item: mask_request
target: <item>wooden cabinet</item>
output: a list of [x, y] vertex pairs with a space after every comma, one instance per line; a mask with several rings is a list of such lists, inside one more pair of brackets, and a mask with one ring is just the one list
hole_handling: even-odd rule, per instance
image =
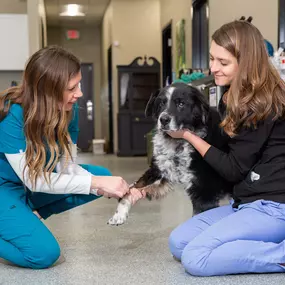
[[153, 129], [154, 125], [152, 118], [146, 118], [144, 113], [146, 105], [152, 93], [160, 88], [160, 63], [155, 58], [151, 57], [149, 59], [138, 57], [130, 65], [124, 66], [117, 66], [118, 70], [119, 106], [118, 119], [118, 156], [125, 156], [146, 155], [147, 151], [147, 143], [146, 134]]

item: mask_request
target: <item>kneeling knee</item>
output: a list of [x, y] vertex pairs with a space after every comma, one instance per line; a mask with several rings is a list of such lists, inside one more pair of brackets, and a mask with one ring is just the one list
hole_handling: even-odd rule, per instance
[[25, 257], [29, 264], [29, 267], [35, 269], [44, 269], [50, 267], [56, 262], [60, 255], [60, 248], [58, 243], [54, 240], [48, 244], [43, 245], [39, 247], [36, 246], [33, 251], [33, 253], [31, 253], [27, 256]]
[[208, 262], [208, 257], [210, 253], [208, 249], [202, 247], [200, 248], [196, 248], [192, 250], [191, 251], [188, 247], [187, 249], [188, 250], [183, 252], [181, 258], [181, 262], [186, 272], [194, 276], [198, 276], [203, 277], [211, 276], [213, 275], [211, 271], [212, 271], [211, 267]]
[[181, 260], [181, 262], [186, 272], [190, 274], [190, 275], [203, 277], [206, 276], [205, 273], [206, 272], [202, 270], [202, 268], [197, 261], [190, 260], [186, 258], [182, 255]]
[[182, 239], [178, 232], [174, 230], [175, 231], [172, 231], [170, 235], [168, 240], [169, 248], [171, 253], [176, 259], [181, 260], [181, 256], [184, 248], [185, 248], [186, 244]]

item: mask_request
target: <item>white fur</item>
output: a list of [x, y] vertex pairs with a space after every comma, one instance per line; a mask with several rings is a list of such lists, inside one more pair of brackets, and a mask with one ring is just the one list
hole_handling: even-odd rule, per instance
[[129, 212], [131, 207], [131, 203], [128, 199], [124, 198], [123, 198], [118, 205], [116, 213], [114, 214], [112, 218], [109, 219], [108, 224], [113, 225], [119, 225], [124, 224], [128, 217]]
[[[169, 87], [169, 88], [166, 93], [167, 103], [167, 108], [166, 108], [167, 110], [170, 106], [171, 100], [172, 95], [176, 88], [174, 87]], [[178, 127], [175, 122], [173, 118], [171, 118], [171, 120], [169, 124], [169, 130], [178, 130]], [[158, 130], [159, 128], [160, 130], [161, 126], [160, 118], [166, 114], [168, 113], [166, 112], [161, 112], [161, 114], [160, 114], [157, 122], [158, 126]]]
[[168, 107], [169, 107], [169, 103], [170, 105], [172, 95], [175, 90], [175, 87], [169, 87], [169, 88], [166, 93], [166, 95], [168, 103]]
[[[194, 176], [189, 170], [191, 162], [190, 153], [194, 151], [193, 146], [188, 143], [189, 142], [178, 140], [169, 140], [164, 137], [162, 132], [158, 131], [155, 135], [153, 139], [153, 144], [154, 148], [153, 152], [157, 165], [161, 172], [163, 176], [173, 183], [178, 184], [183, 184], [184, 188], [187, 189], [192, 185], [192, 181]], [[177, 146], [182, 143], [182, 147], [181, 151], [177, 152]], [[177, 166], [175, 163], [175, 157], [179, 157], [179, 163]]]

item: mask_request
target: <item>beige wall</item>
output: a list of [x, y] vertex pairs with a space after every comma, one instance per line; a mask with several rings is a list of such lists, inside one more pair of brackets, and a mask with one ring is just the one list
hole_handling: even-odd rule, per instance
[[113, 0], [113, 39], [121, 44], [118, 48], [114, 48], [114, 56], [115, 64], [130, 64], [134, 58], [138, 56], [153, 56], [160, 60], [161, 56], [160, 15], [159, 0]]
[[238, 19], [242, 16], [246, 17], [250, 16], [254, 17], [252, 23], [259, 29], [265, 38], [271, 42], [275, 49], [277, 48], [278, 40], [278, 0], [213, 0], [209, 0], [209, 34], [211, 38], [211, 36], [215, 30], [225, 23]]
[[[40, 46], [41, 48], [46, 46], [47, 44], [47, 27], [46, 14], [44, 0], [39, 0], [38, 7], [38, 11], [40, 19], [39, 25], [40, 29]], [[43, 28], [42, 26], [43, 24]]]
[[27, 5], [26, 1], [16, 0], [1, 0], [0, 3], [0, 13], [3, 14], [27, 14]]
[[[192, 23], [191, 14], [192, 0], [160, 0], [161, 14], [161, 30], [162, 30], [172, 21], [172, 44], [173, 42], [172, 51], [172, 63], [173, 71], [175, 71], [176, 63], [176, 57], [175, 59], [176, 51], [176, 46], [175, 35], [176, 25], [181, 19], [185, 19], [185, 33], [186, 55], [186, 67], [191, 67], [192, 63]], [[161, 31], [159, 35], [161, 38]]]
[[67, 49], [73, 53], [84, 63], [93, 63], [93, 68], [94, 78], [93, 83], [95, 111], [95, 138], [101, 138], [101, 104], [100, 100], [101, 80], [101, 64], [100, 60], [101, 54], [101, 40], [100, 29], [99, 27], [95, 28], [91, 27], [79, 28], [80, 36], [80, 40], [67, 40], [65, 34], [68, 27], [64, 28], [48, 27], [47, 31], [48, 37], [48, 45], [59, 45]]
[[[29, 39], [29, 50], [30, 56], [41, 48], [46, 45], [47, 41], [46, 17], [44, 4], [44, 0], [27, 0], [27, 11], [28, 17]], [[42, 30], [41, 25], [43, 25], [43, 33], [42, 35]], [[44, 44], [41, 43], [44, 42]], [[43, 42], [42, 40], [43, 37]]]
[[[117, 65], [129, 65], [136, 57], [146, 55], [156, 57], [161, 63], [161, 40], [160, 17], [160, 11], [159, 0], [112, 0], [109, 12], [107, 12], [104, 18], [102, 29], [103, 33], [103, 38], [105, 42], [103, 49], [104, 57], [106, 61], [106, 55], [110, 42], [119, 41], [119, 46], [117, 47], [113, 46], [113, 105], [114, 111], [113, 115], [114, 125], [114, 148], [117, 152], [117, 137], [118, 139], [117, 128], [118, 98]], [[108, 93], [108, 88], [106, 88], [106, 80], [103, 89], [102, 100], [106, 100]], [[109, 138], [108, 126], [103, 130], [104, 137]], [[104, 109], [104, 113], [102, 115], [106, 118], [108, 115], [107, 110]], [[103, 72], [106, 77], [106, 62], [103, 65], [104, 69]]]

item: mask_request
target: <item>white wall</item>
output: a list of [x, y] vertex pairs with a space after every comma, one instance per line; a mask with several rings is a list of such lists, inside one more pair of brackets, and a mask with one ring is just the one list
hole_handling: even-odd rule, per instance
[[0, 14], [0, 33], [1, 37], [0, 52], [0, 70], [15, 70], [23, 70], [26, 62], [29, 56], [29, 52], [28, 29], [28, 18], [26, 14]]

